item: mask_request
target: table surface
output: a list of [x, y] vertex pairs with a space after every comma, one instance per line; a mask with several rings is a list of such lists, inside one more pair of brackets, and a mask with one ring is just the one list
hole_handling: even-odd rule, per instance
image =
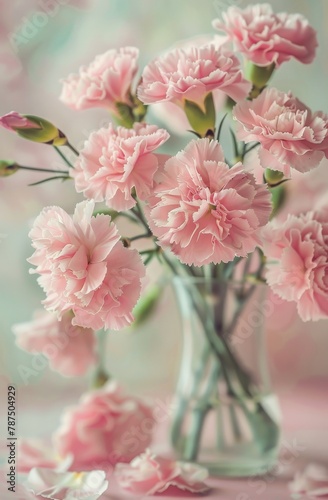
[[[174, 489], [168, 490], [164, 493], [140, 498], [170, 500], [177, 498], [192, 499], [196, 497], [212, 500], [216, 499], [229, 500], [285, 500], [293, 498], [289, 493], [288, 486], [296, 471], [301, 471], [310, 463], [318, 463], [328, 466], [328, 379], [321, 381], [317, 381], [300, 386], [294, 390], [282, 391], [279, 395], [283, 419], [282, 455], [278, 462], [277, 467], [272, 473], [261, 477], [252, 477], [240, 479], [210, 478], [206, 481], [211, 489], [209, 493], [202, 495], [195, 495]], [[40, 417], [40, 412], [37, 408], [43, 399], [42, 392], [35, 387], [35, 403], [31, 404], [31, 395], [26, 392], [20, 394], [19, 415], [20, 413], [19, 434], [23, 437], [31, 436], [32, 428], [34, 431], [32, 436], [36, 437], [38, 433], [38, 427], [35, 423]], [[42, 407], [43, 435], [57, 427], [52, 421], [57, 420], [62, 408], [56, 408], [56, 401], [58, 406], [65, 404], [65, 394], [60, 393], [57, 398], [53, 398], [54, 406], [48, 405]], [[100, 498], [104, 500], [124, 500], [137, 497], [129, 494], [118, 487], [113, 476], [109, 476], [109, 491]], [[30, 498], [19, 484], [17, 495], [14, 496], [4, 488], [4, 482], [0, 480], [0, 500], [22, 500]]]

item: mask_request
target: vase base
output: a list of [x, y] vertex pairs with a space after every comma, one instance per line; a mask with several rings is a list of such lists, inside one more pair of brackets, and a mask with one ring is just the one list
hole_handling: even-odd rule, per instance
[[227, 477], [233, 477], [237, 478], [239, 477], [258, 476], [262, 476], [270, 472], [275, 466], [277, 462], [276, 458], [269, 461], [257, 460], [250, 460], [245, 458], [242, 462], [235, 459], [231, 462], [226, 458], [213, 463], [214, 462], [209, 463], [205, 461], [199, 463], [209, 471], [210, 475], [214, 476]]

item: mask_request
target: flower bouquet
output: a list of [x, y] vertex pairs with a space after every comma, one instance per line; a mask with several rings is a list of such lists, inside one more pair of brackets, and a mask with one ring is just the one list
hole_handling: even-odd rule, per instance
[[[123, 396], [116, 382], [109, 379], [103, 357], [99, 360], [96, 350], [103, 352], [108, 330], [120, 330], [150, 313], [163, 287], [147, 290], [143, 284], [149, 263], [157, 259], [173, 280], [183, 319], [185, 345], [172, 421], [171, 441], [180, 459], [189, 462], [200, 462], [219, 474], [240, 475], [267, 470], [275, 464], [279, 442], [279, 423], [276, 404], [268, 382], [261, 331], [268, 304], [264, 299], [268, 284], [276, 301], [294, 301], [304, 322], [328, 317], [328, 206], [326, 193], [317, 196], [309, 211], [289, 213], [285, 209], [288, 185], [319, 165], [328, 154], [328, 116], [321, 111], [313, 112], [293, 95], [270, 86], [270, 77], [292, 58], [307, 65], [314, 60], [317, 44], [316, 32], [300, 14], [274, 13], [268, 3], [245, 8], [231, 7], [212, 25], [225, 36], [214, 36], [203, 44], [184, 43], [153, 60], [138, 74], [138, 48], [109, 49], [63, 81], [60, 100], [75, 111], [98, 107], [111, 114], [112, 123], [92, 132], [79, 152], [64, 133], [44, 118], [12, 112], [0, 118], [0, 124], [25, 139], [54, 147], [63, 162], [62, 169], [38, 169], [9, 160], [0, 161], [2, 177], [27, 169], [51, 174], [37, 183], [70, 181], [74, 189], [85, 197], [69, 214], [57, 205], [43, 208], [29, 233], [35, 253], [28, 259], [45, 294], [44, 309], [31, 322], [13, 327], [19, 347], [30, 352], [41, 352], [49, 358], [51, 367], [67, 377], [81, 375], [98, 362], [92, 391], [63, 418], [63, 424], [54, 438], [54, 450], [61, 458], [70, 457], [70, 471], [120, 464], [116, 472], [123, 486], [139, 493], [164, 491], [166, 483], [148, 488], [131, 472], [143, 467], [166, 469], [169, 484], [202, 492], [202, 484], [190, 470], [147, 453], [135, 459], [151, 442], [151, 433], [144, 439], [132, 439], [128, 429], [151, 418], [151, 409], [137, 398]], [[152, 106], [159, 117], [164, 109], [174, 125], [190, 132], [183, 150], [176, 152], [170, 146], [170, 120], [166, 129], [145, 121]], [[53, 468], [59, 467], [54, 453], [45, 460], [45, 452], [24, 443], [25, 471], [42, 462]], [[116, 222], [127, 219], [130, 234], [120, 234]], [[32, 482], [36, 490], [46, 478], [40, 473]], [[102, 475], [96, 480], [99, 495], [104, 489]], [[50, 343], [62, 346], [54, 352], [45, 349]], [[261, 321], [254, 322], [254, 303]], [[76, 486], [75, 478], [69, 475], [69, 484]]]

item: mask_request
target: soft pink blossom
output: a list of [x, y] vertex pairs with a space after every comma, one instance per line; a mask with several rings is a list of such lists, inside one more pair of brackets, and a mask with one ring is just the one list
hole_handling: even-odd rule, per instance
[[61, 456], [74, 455], [72, 466], [77, 470], [82, 467], [87, 468], [96, 464], [102, 464], [113, 465], [118, 462], [128, 462], [143, 451], [151, 442], [154, 425], [154, 420], [151, 408], [141, 400], [133, 396], [125, 395], [122, 390], [115, 381], [110, 381], [101, 389], [92, 391], [81, 398], [79, 405], [66, 410], [62, 418], [62, 424], [54, 438], [54, 447]]
[[260, 142], [259, 156], [262, 167], [283, 172], [286, 176], [290, 176], [290, 169], [293, 168], [301, 172], [306, 172], [316, 167], [324, 157], [328, 158], [328, 115], [321, 112], [312, 113], [308, 107], [289, 93], [287, 94], [274, 88], [267, 88], [254, 101], [246, 101], [238, 103], [233, 110], [234, 116], [237, 121], [237, 135], [239, 139], [248, 143], [254, 141]]
[[182, 106], [186, 99], [197, 103], [202, 106], [207, 94], [215, 90], [221, 90], [236, 101], [247, 96], [250, 89], [250, 83], [245, 80], [241, 70], [239, 61], [233, 53], [222, 47], [217, 47], [212, 44], [207, 46], [197, 47], [189, 47], [185, 49], [177, 48], [151, 62], [143, 71], [141, 84], [138, 89], [139, 99], [146, 104], [171, 101]]
[[310, 498], [328, 498], [328, 469], [320, 465], [314, 464], [309, 464], [303, 472], [297, 472], [293, 481], [289, 485], [290, 493], [300, 495], [305, 495]]
[[71, 500], [75, 499], [92, 500], [96, 500], [101, 497], [104, 492], [108, 489], [108, 483], [105, 472], [101, 470], [94, 470], [86, 472], [58, 472], [51, 469], [43, 468], [34, 468], [29, 473], [26, 483], [26, 488], [38, 497], [47, 498], [54, 500]]
[[60, 97], [61, 101], [71, 108], [78, 110], [96, 107], [104, 107], [115, 113], [116, 111], [116, 102], [130, 104], [130, 94], [131, 86], [138, 70], [138, 60], [139, 52], [137, 48], [131, 47], [116, 49], [112, 49], [98, 56], [87, 66], [82, 66], [77, 74], [70, 74], [67, 79], [62, 81], [63, 85], [62, 91]]
[[124, 248], [116, 227], [108, 215], [93, 216], [95, 201], [87, 201], [77, 204], [72, 218], [61, 207], [45, 207], [37, 218], [29, 234], [35, 251], [28, 261], [37, 267], [31, 272], [40, 274], [38, 281], [48, 296], [43, 302], [47, 310], [57, 312], [60, 319], [66, 311], [72, 310], [75, 315], [71, 324], [95, 330], [102, 329], [120, 329], [133, 322], [132, 310], [139, 298], [141, 287], [141, 279], [144, 275], [145, 270], [140, 256], [136, 250]]
[[77, 192], [83, 192], [85, 196], [99, 202], [104, 200], [109, 207], [119, 211], [132, 208], [137, 203], [131, 193], [134, 187], [139, 199], [146, 199], [153, 187], [153, 179], [158, 167], [158, 159], [154, 151], [164, 143], [169, 137], [168, 132], [153, 125], [136, 123], [131, 130], [120, 126], [115, 129], [112, 125], [92, 133], [86, 142], [72, 173], [74, 179]]
[[209, 263], [230, 262], [237, 256], [245, 256], [261, 243], [259, 229], [268, 222], [271, 210], [270, 194], [264, 185], [257, 185], [252, 175], [244, 171], [242, 164], [238, 163], [230, 169], [225, 162], [222, 149], [218, 142], [200, 138], [191, 142], [185, 149], [167, 161], [150, 205], [149, 220], [150, 226], [164, 248], [170, 248], [177, 257], [185, 264], [200, 266]]
[[299, 315], [303, 321], [324, 319], [328, 317], [328, 223], [327, 212], [320, 213], [310, 212], [296, 216], [290, 215], [283, 224], [279, 221], [273, 221], [263, 230], [264, 244], [264, 251], [267, 258], [267, 266], [266, 279], [273, 291], [283, 299], [296, 302]]
[[33, 128], [40, 129], [41, 127], [37, 124], [28, 119], [24, 116], [16, 112], [12, 111], [12, 112], [0, 117], [0, 126], [1, 126], [11, 131], [16, 131], [16, 129], [25, 129], [23, 128], [29, 129]]
[[16, 336], [16, 344], [21, 348], [33, 354], [43, 354], [49, 361], [49, 367], [65, 376], [77, 376], [85, 374], [89, 368], [96, 364], [97, 360], [96, 347], [96, 338], [93, 330], [72, 325], [73, 314], [70, 312], [66, 312], [59, 321], [55, 314], [46, 311], [42, 311], [37, 313], [32, 321], [15, 325], [13, 327], [13, 331]]
[[270, 4], [258, 4], [246, 6], [245, 10], [233, 5], [222, 15], [223, 21], [217, 18], [213, 22], [213, 27], [225, 32], [234, 44], [235, 49], [245, 55], [247, 59], [259, 66], [267, 66], [273, 63], [278, 66], [284, 62], [294, 58], [303, 63], [307, 64], [313, 62], [318, 44], [316, 32], [309, 24], [308, 20], [300, 14], [274, 13]]
[[130, 464], [118, 463], [114, 471], [117, 481], [120, 486], [128, 491], [138, 495], [151, 495], [162, 492], [171, 487], [174, 487], [194, 493], [203, 493], [209, 490], [208, 486], [203, 482], [208, 476], [207, 470], [195, 464], [178, 462], [152, 454], [148, 449], [146, 452], [132, 460]]

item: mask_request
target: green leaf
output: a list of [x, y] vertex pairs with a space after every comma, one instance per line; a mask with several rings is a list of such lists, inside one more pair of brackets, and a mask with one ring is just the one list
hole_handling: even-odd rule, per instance
[[220, 138], [224, 122], [228, 114], [227, 112], [223, 117], [218, 128], [217, 139], [218, 143], [220, 140]]
[[163, 290], [163, 286], [157, 284], [150, 287], [146, 294], [140, 298], [138, 302], [133, 311], [133, 314], [135, 319], [133, 325], [138, 326], [148, 319], [154, 311], [162, 294]]

